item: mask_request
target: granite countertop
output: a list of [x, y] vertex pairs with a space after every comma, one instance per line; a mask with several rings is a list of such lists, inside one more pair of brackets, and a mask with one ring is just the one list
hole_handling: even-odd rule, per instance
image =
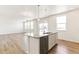
[[37, 35], [38, 36], [27, 35], [26, 33], [26, 36], [39, 39], [39, 38], [44, 36], [48, 36], [49, 34]]
[[25, 36], [26, 36], [39, 39], [40, 37], [52, 35], [57, 33], [58, 32], [51, 33], [53, 32], [49, 32], [39, 35], [35, 36], [37, 35], [34, 36], [25, 34]]

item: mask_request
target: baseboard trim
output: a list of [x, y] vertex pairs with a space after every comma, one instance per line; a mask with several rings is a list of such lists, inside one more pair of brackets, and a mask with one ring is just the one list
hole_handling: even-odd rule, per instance
[[69, 42], [79, 43], [79, 40], [75, 40], [69, 39], [70, 40], [66, 39], [58, 39], [60, 40], [71, 41]]

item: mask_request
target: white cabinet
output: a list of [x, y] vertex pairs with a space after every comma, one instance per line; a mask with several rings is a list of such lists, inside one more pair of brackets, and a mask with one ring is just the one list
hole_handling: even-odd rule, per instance
[[56, 43], [57, 45], [57, 33], [53, 33], [49, 35], [48, 44], [48, 50], [50, 50]]
[[29, 42], [29, 54], [40, 54], [40, 47], [39, 43], [40, 43], [38, 38], [34, 38], [30, 37]]

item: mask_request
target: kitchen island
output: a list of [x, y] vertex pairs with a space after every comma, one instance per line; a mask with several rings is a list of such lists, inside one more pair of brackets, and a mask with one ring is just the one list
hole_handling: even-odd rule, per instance
[[30, 54], [48, 54], [48, 52], [56, 43], [57, 45], [57, 32], [55, 33], [46, 33], [42, 35], [36, 36], [27, 36], [26, 34], [27, 39], [26, 39], [28, 43], [27, 48], [27, 53]]

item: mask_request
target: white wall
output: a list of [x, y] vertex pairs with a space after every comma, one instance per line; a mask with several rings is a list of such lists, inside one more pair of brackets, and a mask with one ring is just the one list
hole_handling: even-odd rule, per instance
[[4, 34], [13, 33], [22, 32], [22, 22], [17, 19], [6, 19], [8, 18], [1, 19], [0, 17], [0, 34]]
[[62, 15], [66, 15], [67, 17], [67, 30], [62, 32], [63, 31], [57, 31], [58, 33], [58, 38], [61, 39], [65, 39], [66, 40], [79, 42], [79, 10], [75, 10], [73, 11], [61, 14], [50, 16], [46, 18], [48, 20], [49, 28], [50, 33], [51, 32], [55, 32], [56, 30], [56, 16]]
[[75, 41], [79, 42], [79, 10], [74, 11], [69, 13], [64, 14], [67, 16], [67, 31], [63, 33], [64, 35], [64, 37], [63, 35], [64, 39]]
[[26, 18], [34, 18], [36, 14], [35, 11], [36, 13], [36, 6], [28, 5], [0, 5], [0, 34], [6, 34], [11, 33], [22, 32], [22, 21], [26, 19], [24, 18], [28, 19]]

